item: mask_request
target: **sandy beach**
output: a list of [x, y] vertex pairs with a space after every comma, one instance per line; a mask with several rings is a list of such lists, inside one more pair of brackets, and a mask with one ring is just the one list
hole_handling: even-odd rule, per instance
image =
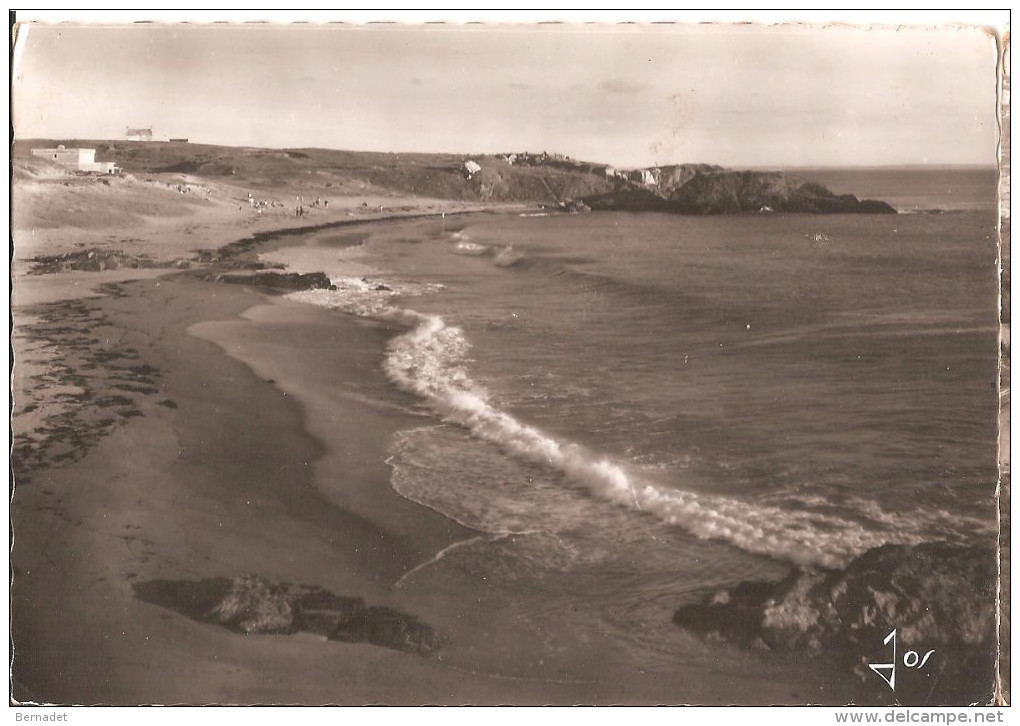
[[[392, 326], [293, 302], [269, 290], [215, 282], [216, 268], [196, 261], [195, 235], [212, 251], [243, 240], [259, 253], [290, 242], [291, 235], [263, 236], [252, 246], [252, 232], [308, 226], [293, 218], [237, 223], [209, 213], [179, 235], [164, 221], [132, 230], [138, 243], [129, 250], [157, 261], [188, 259], [173, 269], [68, 270], [48, 275], [30, 275], [28, 258], [112, 247], [110, 229], [17, 230], [15, 270], [15, 465], [12, 631], [15, 647], [13, 696], [20, 702], [71, 704], [268, 703], [323, 704], [727, 702], [734, 675], [678, 670], [670, 680], [685, 687], [672, 689], [653, 678], [611, 684], [595, 678], [555, 679], [499, 675], [444, 661], [444, 650], [420, 656], [368, 643], [339, 643], [311, 633], [243, 635], [138, 597], [153, 583], [256, 576], [267, 582], [311, 586], [405, 613], [438, 612], [440, 635], [481, 654], [485, 638], [496, 638], [509, 653], [514, 633], [492, 634], [490, 624], [472, 614], [467, 620], [394, 587], [404, 575], [477, 533], [395, 494], [390, 486], [387, 445], [395, 431], [434, 423], [415, 408], [413, 398], [387, 385], [379, 366]], [[747, 675], [747, 687], [774, 703], [793, 698], [790, 686]], [[348, 223], [354, 213], [370, 218], [357, 198], [315, 224]], [[396, 216], [443, 213], [430, 204], [405, 204]], [[447, 213], [466, 211], [464, 205], [450, 204]]]
[[[332, 376], [353, 381], [378, 375], [371, 357], [379, 354], [386, 332], [356, 321], [322, 320], [322, 313], [238, 286], [209, 282], [201, 274], [153, 269], [67, 272], [28, 277], [26, 258], [112, 244], [109, 229], [58, 229], [16, 231], [15, 292], [15, 449], [13, 635], [16, 644], [14, 695], [20, 701], [60, 703], [313, 703], [422, 702], [440, 695], [424, 660], [370, 646], [339, 646], [302, 635], [245, 639], [221, 628], [195, 623], [137, 599], [131, 585], [149, 580], [257, 575], [280, 582], [310, 583], [363, 597], [373, 606], [390, 602], [389, 586], [404, 573], [467, 533], [460, 526], [396, 496], [388, 487], [384, 446], [388, 433], [411, 417], [398, 403], [382, 408], [347, 398], [329, 441], [315, 439], [307, 432], [316, 412], [301, 405], [298, 379], [285, 383], [286, 365], [297, 340], [275, 340], [254, 369], [224, 354], [218, 345], [188, 332], [193, 324], [226, 325], [250, 308], [281, 311], [285, 325], [309, 340], [343, 337]], [[236, 221], [206, 213], [195, 224], [208, 248], [224, 246], [261, 229], [301, 222], [285, 218]], [[193, 240], [161, 222], [143, 228], [130, 252], [162, 259], [193, 258]], [[342, 507], [327, 502], [313, 484], [315, 465], [331, 456], [352, 499]], [[366, 673], [409, 667], [408, 680], [422, 683], [422, 690], [382, 683]], [[363, 210], [360, 198], [315, 223], [345, 222]], [[365, 653], [356, 662], [335, 663], [338, 646]], [[431, 214], [428, 204], [401, 209]], [[360, 684], [351, 693], [337, 683]], [[281, 667], [295, 677], [275, 678]]]
[[[152, 579], [195, 579], [253, 573], [278, 581], [313, 583], [385, 605], [390, 582], [459, 535], [455, 527], [424, 510], [401, 511], [400, 502], [388, 501], [408, 527], [400, 532], [324, 502], [312, 487], [312, 465], [323, 456], [324, 446], [303, 432], [301, 408], [276, 388], [205, 341], [186, 334], [196, 308], [213, 317], [236, 315], [258, 300], [248, 289], [165, 280], [125, 285], [125, 297], [100, 300], [108, 325], [122, 332], [118, 347], [102, 348], [115, 362], [117, 353], [131, 347], [160, 372], [155, 393], [136, 398], [128, 425], [117, 425], [72, 464], [20, 476], [15, 501], [15, 522], [33, 523], [16, 529], [14, 600], [17, 694], [26, 700], [63, 703], [241, 703], [264, 698], [280, 703], [389, 701], [386, 691], [348, 694], [335, 688], [335, 680], [372, 682], [367, 677], [338, 678], [335, 663], [326, 668], [321, 659], [334, 660], [336, 644], [303, 642], [303, 637], [239, 638], [226, 630], [193, 623], [135, 599], [131, 584]], [[385, 493], [383, 452], [365, 447], [366, 442], [383, 442], [390, 420], [352, 403], [348, 410], [368, 435], [360, 441], [359, 456], [347, 460], [343, 478], [354, 482], [373, 482]], [[325, 675], [282, 679], [269, 691], [270, 672], [248, 674], [246, 647], [253, 645], [277, 667], [293, 658], [288, 670]], [[388, 668], [387, 657], [422, 668], [418, 660], [370, 647], [363, 668]], [[66, 360], [74, 368], [87, 356]], [[74, 427], [79, 432], [93, 423], [86, 420]]]

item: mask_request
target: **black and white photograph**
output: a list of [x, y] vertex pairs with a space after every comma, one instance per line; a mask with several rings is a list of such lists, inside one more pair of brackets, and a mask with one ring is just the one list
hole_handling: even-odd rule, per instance
[[252, 705], [1001, 706], [1010, 704], [1009, 551], [1009, 26], [957, 22], [839, 22], [671, 20], [595, 21], [563, 10], [556, 22], [455, 22], [379, 12], [378, 19], [244, 22], [194, 10], [190, 21], [11, 13], [10, 261], [10, 705]]

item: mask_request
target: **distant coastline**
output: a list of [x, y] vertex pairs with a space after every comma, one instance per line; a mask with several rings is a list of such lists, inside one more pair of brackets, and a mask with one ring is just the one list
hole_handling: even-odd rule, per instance
[[[267, 149], [170, 142], [89, 140], [30, 140], [16, 141], [13, 155], [16, 162], [37, 166], [49, 162], [31, 154], [38, 146], [88, 149], [102, 163], [114, 163], [127, 174], [140, 175], [173, 173], [232, 182], [239, 178], [255, 186], [273, 183], [277, 178], [305, 174], [316, 178], [293, 179], [295, 186], [319, 185], [328, 194], [349, 195], [352, 189], [386, 196], [407, 195], [442, 200], [536, 205], [573, 212], [596, 210], [657, 211], [684, 214], [713, 214], [783, 212], [824, 214], [839, 213], [894, 213], [895, 207], [879, 199], [858, 199], [853, 189], [837, 194], [808, 175], [784, 171], [738, 170], [710, 164], [681, 163], [620, 170], [607, 163], [578, 160], [558, 153], [521, 151], [482, 155], [362, 152], [328, 149]], [[304, 195], [296, 194], [298, 208]]]

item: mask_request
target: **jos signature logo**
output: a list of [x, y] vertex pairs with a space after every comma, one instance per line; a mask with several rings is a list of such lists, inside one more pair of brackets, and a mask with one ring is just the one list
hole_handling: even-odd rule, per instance
[[[899, 663], [897, 659], [896, 629], [894, 629], [883, 639], [883, 644], [889, 645], [891, 640], [893, 653], [892, 662], [879, 664], [868, 664], [869, 668], [885, 681], [894, 692], [896, 685], [896, 670]], [[902, 659], [902, 664], [907, 668], [922, 670], [931, 656], [935, 653], [934, 649], [928, 651], [922, 656], [918, 652], [911, 650], [904, 653]]]

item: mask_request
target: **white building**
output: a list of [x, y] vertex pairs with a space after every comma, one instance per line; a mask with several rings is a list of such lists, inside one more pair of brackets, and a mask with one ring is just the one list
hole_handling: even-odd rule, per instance
[[48, 159], [62, 166], [78, 171], [108, 174], [112, 174], [121, 170], [112, 162], [95, 162], [96, 149], [76, 148], [68, 149], [61, 145], [56, 148], [35, 148], [31, 150], [34, 156]]

